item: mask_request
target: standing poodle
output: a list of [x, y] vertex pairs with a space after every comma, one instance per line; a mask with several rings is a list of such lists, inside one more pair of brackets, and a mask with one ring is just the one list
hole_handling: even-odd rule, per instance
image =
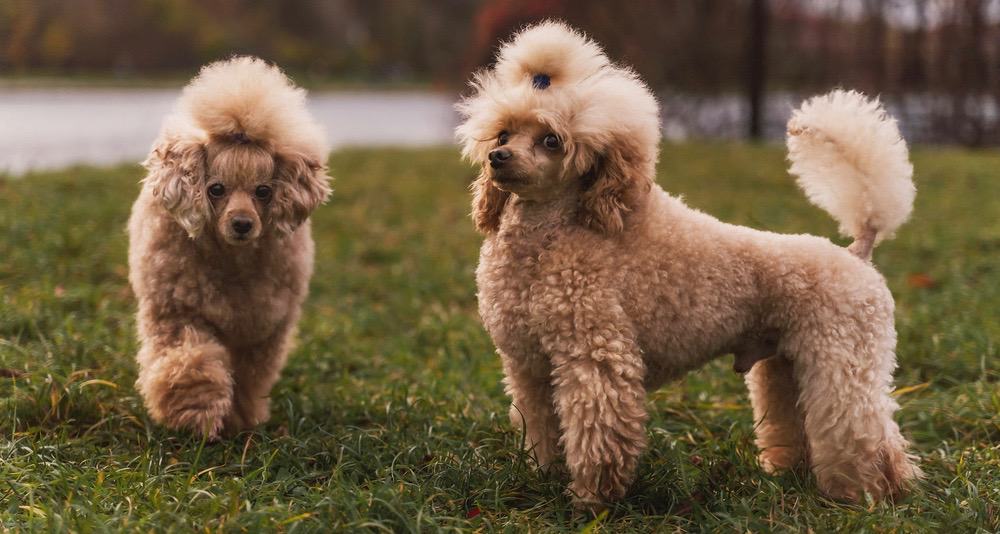
[[269, 417], [269, 394], [284, 364], [313, 269], [314, 248], [308, 216], [330, 193], [325, 165], [327, 149], [324, 133], [307, 111], [304, 90], [295, 87], [279, 69], [255, 58], [240, 57], [206, 66], [184, 90], [174, 113], [166, 119], [161, 133], [144, 165], [149, 171], [130, 217], [129, 279], [138, 299], [139, 363], [138, 388], [153, 419], [169, 427], [187, 429], [215, 440], [223, 430], [229, 433], [253, 427]]
[[485, 236], [477, 272], [479, 311], [502, 359], [513, 424], [526, 430], [526, 444], [542, 467], [563, 454], [572, 480], [569, 489], [578, 505], [594, 507], [625, 496], [646, 442], [646, 393], [719, 356], [733, 353], [750, 391], [762, 467], [769, 472], [807, 462], [824, 494], [843, 499], [884, 498], [904, 490], [920, 473], [893, 418], [897, 404], [890, 395], [895, 362], [894, 302], [883, 278], [869, 262], [872, 248], [907, 219], [915, 196], [907, 150], [893, 119], [876, 103], [857, 93], [839, 91], [808, 101], [788, 125], [791, 169], [812, 201], [829, 212], [855, 241], [848, 250], [811, 235], [781, 235], [723, 223], [664, 192], [654, 181], [660, 136], [658, 104], [633, 71], [611, 63], [597, 44], [561, 23], [547, 22], [526, 29], [500, 49], [495, 67], [474, 77], [474, 93], [457, 106], [465, 121], [456, 130], [466, 158], [483, 166], [474, 186], [474, 223]]

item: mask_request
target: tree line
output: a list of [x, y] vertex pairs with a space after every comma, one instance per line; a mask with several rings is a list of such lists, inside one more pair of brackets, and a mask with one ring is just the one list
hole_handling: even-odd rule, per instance
[[748, 133], [759, 134], [765, 93], [806, 94], [842, 84], [882, 95], [925, 140], [981, 145], [1000, 143], [1000, 0], [630, 0], [624, 3], [601, 0], [278, 0], [7, 0], [0, 3], [0, 71], [9, 75], [71, 75], [90, 74], [135, 77], [169, 74], [188, 76], [200, 64], [236, 53], [258, 54], [309, 80], [351, 80], [364, 83], [417, 83], [456, 90], [473, 70], [489, 62], [497, 42], [525, 23], [548, 17], [560, 18], [585, 30], [607, 47], [610, 55], [629, 63], [657, 90], [700, 95], [739, 94], [747, 99]]

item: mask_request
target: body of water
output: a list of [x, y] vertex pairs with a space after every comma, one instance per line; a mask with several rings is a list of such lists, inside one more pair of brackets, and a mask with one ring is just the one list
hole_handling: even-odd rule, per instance
[[[156, 89], [33, 89], [0, 87], [0, 173], [19, 175], [33, 170], [56, 169], [75, 164], [103, 165], [143, 160], [157, 135], [163, 118], [171, 110], [180, 90]], [[410, 92], [359, 91], [355, 92], [311, 92], [309, 107], [326, 129], [334, 149], [347, 146], [391, 146], [420, 147], [454, 143], [453, 130], [459, 118], [452, 107], [458, 95], [418, 91]], [[667, 140], [680, 141], [693, 138], [742, 139], [747, 131], [747, 102], [739, 95], [693, 95], [662, 93], [658, 96], [663, 108], [663, 134]], [[912, 95], [886, 103], [890, 111], [899, 119], [902, 132], [909, 142], [953, 142], [956, 135], [940, 123], [956, 105], [948, 98], [923, 95]], [[780, 142], [784, 136], [786, 121], [805, 95], [777, 92], [768, 94], [763, 124], [765, 138]], [[979, 118], [978, 123], [997, 126], [1000, 116], [996, 99], [974, 98], [966, 101], [969, 116]]]
[[[170, 112], [179, 94], [178, 90], [154, 89], [26, 89], [0, 88], [0, 172], [18, 175], [34, 170], [56, 169], [75, 164], [102, 165], [141, 161], [148, 152], [159, 131], [163, 117]], [[333, 148], [348, 146], [426, 146], [454, 143], [453, 131], [458, 119], [453, 107], [454, 96], [425, 92], [316, 92], [310, 94], [309, 105], [316, 118], [325, 126]]]

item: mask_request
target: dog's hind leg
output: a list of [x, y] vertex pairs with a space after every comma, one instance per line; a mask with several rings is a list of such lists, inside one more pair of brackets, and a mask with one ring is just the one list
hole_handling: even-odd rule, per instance
[[[230, 355], [227, 349], [210, 334], [193, 326], [176, 328], [177, 336], [161, 336], [145, 340], [137, 358], [140, 366], [137, 386], [144, 399], [146, 407], [154, 420], [168, 427], [176, 429], [186, 429], [212, 439], [218, 438], [224, 419], [231, 409], [233, 392]], [[161, 324], [161, 329], [168, 330]]]
[[776, 356], [759, 360], [744, 376], [749, 393], [754, 415], [756, 443], [760, 450], [759, 461], [764, 470], [771, 473], [792, 467], [804, 460], [806, 447], [802, 415], [797, 406], [799, 393], [794, 376], [791, 362], [784, 357]]
[[799, 405], [804, 415], [804, 426], [809, 452], [809, 463], [822, 492], [834, 498], [858, 501], [867, 493], [877, 500], [901, 493], [921, 474], [893, 417], [898, 405], [892, 397], [892, 375], [895, 365], [895, 336], [891, 305], [870, 300], [860, 306], [857, 314], [843, 314], [844, 307], [829, 311], [830, 316], [806, 321], [809, 325], [792, 335], [784, 348], [793, 354], [794, 375], [799, 388]]

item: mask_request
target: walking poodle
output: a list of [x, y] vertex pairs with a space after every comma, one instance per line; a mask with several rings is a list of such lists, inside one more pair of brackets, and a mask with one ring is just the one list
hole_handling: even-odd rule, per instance
[[483, 166], [473, 185], [474, 223], [485, 236], [477, 272], [479, 311], [502, 359], [513, 424], [524, 429], [526, 444], [541, 467], [563, 455], [571, 478], [569, 490], [578, 506], [594, 508], [625, 496], [647, 441], [645, 394], [718, 356], [735, 353], [735, 369], [745, 374], [755, 418], [760, 465], [769, 472], [807, 462], [823, 494], [857, 502], [866, 492], [877, 499], [897, 495], [921, 474], [892, 415], [899, 407], [890, 395], [895, 362], [894, 302], [883, 278], [870, 263], [872, 248], [908, 219], [915, 193], [907, 149], [895, 123], [878, 104], [855, 92], [838, 91], [807, 101], [788, 124], [791, 171], [812, 201], [839, 221], [841, 230], [856, 240], [847, 250], [811, 235], [781, 235], [723, 223], [664, 192], [653, 180], [661, 135], [657, 101], [632, 70], [611, 63], [597, 44], [561, 23], [547, 22], [528, 28], [500, 48], [495, 66], [474, 76], [473, 93], [457, 106], [464, 120], [456, 132], [466, 158]]
[[269, 417], [269, 393], [283, 368], [312, 272], [314, 251], [308, 216], [330, 193], [325, 165], [327, 147], [323, 131], [307, 112], [304, 91], [294, 86], [279, 69], [255, 58], [240, 57], [206, 66], [184, 90], [173, 113], [167, 117], [159, 137], [144, 164], [148, 172], [130, 218], [129, 278], [138, 301], [139, 363], [138, 388], [153, 419], [169, 427], [189, 430], [211, 439], [257, 425]]

